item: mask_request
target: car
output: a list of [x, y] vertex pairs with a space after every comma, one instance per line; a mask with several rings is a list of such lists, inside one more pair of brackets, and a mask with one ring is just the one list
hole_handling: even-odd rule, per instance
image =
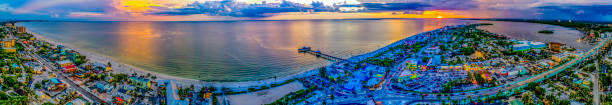
[[465, 95], [465, 93], [461, 93], [461, 95]]

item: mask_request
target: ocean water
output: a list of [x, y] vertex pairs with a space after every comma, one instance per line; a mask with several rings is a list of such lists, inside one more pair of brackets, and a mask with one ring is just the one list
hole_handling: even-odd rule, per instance
[[[321, 67], [333, 63], [326, 60], [317, 58], [311, 55], [297, 53], [298, 47], [309, 46], [324, 53], [345, 58], [373, 51], [386, 45], [421, 32], [429, 31], [443, 26], [487, 22], [496, 25], [484, 27], [492, 32], [507, 33], [511, 38], [524, 39], [531, 39], [538, 41], [576, 42], [580, 32], [567, 28], [556, 26], [528, 23], [444, 19], [368, 19], [366, 20], [303, 20], [281, 21], [224, 21], [202, 22], [24, 22], [17, 25], [26, 26], [28, 30], [63, 43], [72, 45], [82, 51], [98, 53], [124, 63], [147, 70], [174, 76], [209, 81], [243, 81], [258, 80], [285, 76]], [[555, 30], [555, 34], [543, 36], [536, 32], [543, 29]], [[575, 46], [582, 46], [580, 43]]]

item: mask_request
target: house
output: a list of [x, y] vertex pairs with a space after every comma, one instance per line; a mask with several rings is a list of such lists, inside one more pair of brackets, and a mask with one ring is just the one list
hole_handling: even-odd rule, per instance
[[88, 102], [85, 100], [81, 98], [77, 98], [69, 102], [71, 105], [86, 105]]
[[61, 83], [61, 81], [59, 81], [59, 80], [55, 78], [51, 78], [50, 80], [52, 84], [51, 85], [51, 86], [46, 89], [49, 90], [58, 92], [63, 90], [68, 86], [65, 84]]
[[119, 105], [126, 104], [126, 101], [123, 99], [119, 97], [115, 97], [113, 103]]
[[31, 65], [30, 67], [32, 68], [33, 72], [33, 73], [37, 74], [41, 74], [43, 70], [43, 67], [40, 65]]
[[71, 66], [67, 66], [62, 68], [64, 73], [68, 73], [75, 72], [77, 71], [77, 67], [74, 65], [69, 65]]
[[566, 60], [569, 55], [563, 54], [556, 54], [552, 56], [552, 60], [558, 62], [562, 62], [560, 61]]
[[110, 93], [114, 87], [115, 86], [109, 85], [111, 84], [101, 83], [97, 83], [96, 86], [96, 88], [100, 90], [100, 92], [105, 92]]
[[74, 64], [70, 61], [68, 60], [63, 60], [55, 62], [57, 63], [61, 66], [59, 67], [66, 67]]
[[441, 51], [441, 49], [437, 46], [433, 47], [430, 47], [425, 49], [424, 53], [429, 54], [439, 54]]
[[495, 73], [499, 75], [505, 76], [508, 75], [508, 71], [503, 67], [499, 69], [495, 72]]
[[479, 51], [475, 51], [471, 56], [476, 59], [485, 59], [485, 54], [483, 52]]
[[569, 56], [576, 57], [580, 56], [582, 53], [583, 52], [577, 51], [573, 52], [571, 52], [570, 51]]
[[54, 85], [61, 83], [61, 81], [60, 81], [56, 78], [51, 78], [50, 80], [52, 84], [53, 82], [53, 86]]
[[359, 79], [353, 78], [349, 80], [347, 84], [345, 84], [343, 88], [346, 90], [353, 91], [357, 91], [361, 90], [362, 84], [361, 86], [361, 81]]
[[141, 77], [140, 77], [133, 76], [129, 77], [130, 81], [136, 83], [138, 87], [143, 88], [150, 88], [151, 86], [151, 81], [150, 79], [146, 79]]

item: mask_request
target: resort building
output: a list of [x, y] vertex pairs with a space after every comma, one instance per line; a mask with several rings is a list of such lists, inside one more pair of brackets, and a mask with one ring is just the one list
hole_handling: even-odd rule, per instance
[[27, 33], [26, 28], [21, 26], [20, 26], [18, 27], [17, 28], [17, 32], [20, 33]]

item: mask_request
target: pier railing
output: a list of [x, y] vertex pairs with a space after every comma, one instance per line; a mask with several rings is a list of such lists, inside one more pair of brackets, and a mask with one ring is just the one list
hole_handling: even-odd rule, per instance
[[315, 51], [308, 49], [302, 49], [298, 52], [301, 53], [306, 53], [314, 55], [318, 57], [323, 58], [325, 59], [334, 61], [339, 62], [341, 61], [350, 62], [349, 60], [334, 56], [326, 54], [323, 53], [319, 51]]

